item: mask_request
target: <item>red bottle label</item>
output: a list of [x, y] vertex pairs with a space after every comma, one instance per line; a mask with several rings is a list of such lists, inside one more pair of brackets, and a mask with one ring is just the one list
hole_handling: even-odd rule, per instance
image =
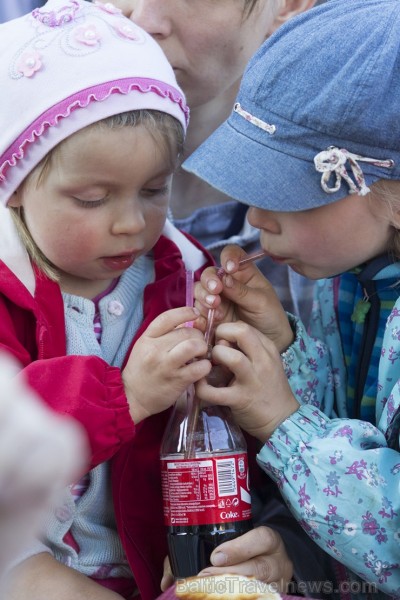
[[249, 488], [247, 454], [241, 453], [223, 456], [176, 460], [175, 458], [162, 458], [161, 463], [162, 484], [163, 492], [165, 525], [170, 526], [185, 526], [246, 520], [251, 519], [251, 502]]

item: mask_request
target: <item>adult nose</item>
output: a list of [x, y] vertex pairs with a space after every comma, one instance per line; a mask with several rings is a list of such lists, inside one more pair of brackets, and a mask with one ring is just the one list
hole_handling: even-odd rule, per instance
[[130, 16], [131, 20], [148, 32], [154, 39], [159, 40], [168, 37], [171, 33], [172, 26], [170, 17], [171, 13], [170, 4], [169, 0], [137, 0]]

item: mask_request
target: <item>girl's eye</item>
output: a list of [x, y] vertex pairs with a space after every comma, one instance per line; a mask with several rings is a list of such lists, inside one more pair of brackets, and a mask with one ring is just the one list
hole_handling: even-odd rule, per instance
[[151, 197], [164, 196], [169, 194], [170, 187], [167, 185], [164, 186], [159, 188], [146, 188], [142, 190], [142, 195], [146, 197]]
[[97, 207], [101, 205], [105, 202], [106, 198], [102, 198], [97, 200], [93, 200], [89, 201], [90, 200], [85, 200], [75, 197], [74, 198], [74, 199], [78, 205], [84, 208], [93, 208]]

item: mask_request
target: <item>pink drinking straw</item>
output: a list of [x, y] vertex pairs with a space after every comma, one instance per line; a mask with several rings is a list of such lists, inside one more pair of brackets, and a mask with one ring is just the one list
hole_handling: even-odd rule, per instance
[[[194, 385], [191, 385], [187, 391], [187, 397], [189, 406], [188, 409], [187, 436], [187, 443], [184, 454], [185, 458], [193, 458], [195, 454], [194, 449], [194, 433], [196, 428], [200, 410], [200, 403], [194, 393]], [[194, 307], [194, 272], [191, 270], [186, 270], [186, 306]], [[185, 323], [185, 327], [193, 327], [193, 320]]]
[[[210, 358], [212, 347], [212, 338], [214, 330], [215, 312], [215, 308], [210, 308], [208, 312], [207, 319], [207, 323], [205, 332], [204, 337], [208, 347], [208, 358]], [[267, 254], [263, 251], [259, 251], [239, 261], [239, 268], [247, 263], [255, 261], [265, 256]], [[222, 278], [226, 273], [223, 267], [220, 267], [217, 271], [217, 277]]]
[[[185, 454], [185, 458], [191, 459], [195, 457], [194, 443], [195, 433], [200, 412], [200, 400], [194, 394], [194, 386], [191, 386], [188, 391], [188, 397], [191, 401], [191, 406], [188, 419], [187, 432], [187, 444]], [[211, 359], [212, 343], [212, 339], [214, 331], [215, 309], [210, 308], [208, 312], [206, 328], [204, 338], [208, 347], [207, 357]], [[189, 282], [188, 277], [189, 270], [186, 273], [186, 302], [188, 306], [193, 306], [193, 275]], [[256, 260], [265, 256], [265, 251], [259, 251], [239, 261], [239, 267], [248, 263]], [[217, 276], [221, 278], [226, 272], [222, 267], [217, 270]], [[193, 322], [191, 325], [185, 324], [192, 327]], [[187, 303], [191, 301], [191, 305]]]
[[[194, 303], [194, 274], [193, 270], [186, 270], [186, 307], [193, 307]], [[185, 327], [193, 327], [193, 321], [189, 321], [185, 323]]]

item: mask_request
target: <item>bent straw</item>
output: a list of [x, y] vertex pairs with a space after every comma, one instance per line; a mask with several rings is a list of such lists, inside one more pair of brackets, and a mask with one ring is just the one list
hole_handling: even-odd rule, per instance
[[[212, 347], [212, 338], [214, 326], [215, 314], [215, 308], [210, 308], [208, 312], [206, 329], [205, 332], [204, 337], [208, 347], [208, 359], [211, 353]], [[244, 265], [250, 262], [253, 262], [265, 256], [266, 255], [265, 251], [259, 251], [239, 261], [239, 268]], [[220, 267], [217, 272], [217, 277], [222, 278], [226, 273], [225, 268]]]
[[[191, 406], [188, 419], [187, 430], [187, 445], [185, 451], [185, 458], [191, 459], [195, 457], [194, 444], [194, 438], [200, 411], [200, 401], [194, 394], [194, 386], [191, 386], [188, 391], [188, 400], [191, 399]], [[213, 329], [214, 331], [215, 312], [215, 308], [210, 308], [208, 312], [206, 329], [204, 336], [208, 349], [207, 358], [211, 359]], [[263, 257], [267, 254], [263, 251], [259, 251], [239, 261], [239, 267]], [[222, 267], [218, 269], [217, 274], [220, 279], [226, 272]], [[188, 302], [188, 286], [186, 289], [186, 298]], [[193, 298], [193, 283], [191, 293]]]
[[[200, 406], [198, 401], [194, 393], [194, 385], [191, 385], [187, 391], [187, 399], [190, 404], [188, 408], [187, 437], [187, 444], [184, 454], [185, 458], [193, 458], [193, 447], [194, 441], [193, 436], [197, 424]], [[191, 270], [186, 270], [186, 306], [193, 307], [194, 303], [194, 272]], [[185, 327], [193, 327], [193, 321], [189, 321], [185, 323]]]

